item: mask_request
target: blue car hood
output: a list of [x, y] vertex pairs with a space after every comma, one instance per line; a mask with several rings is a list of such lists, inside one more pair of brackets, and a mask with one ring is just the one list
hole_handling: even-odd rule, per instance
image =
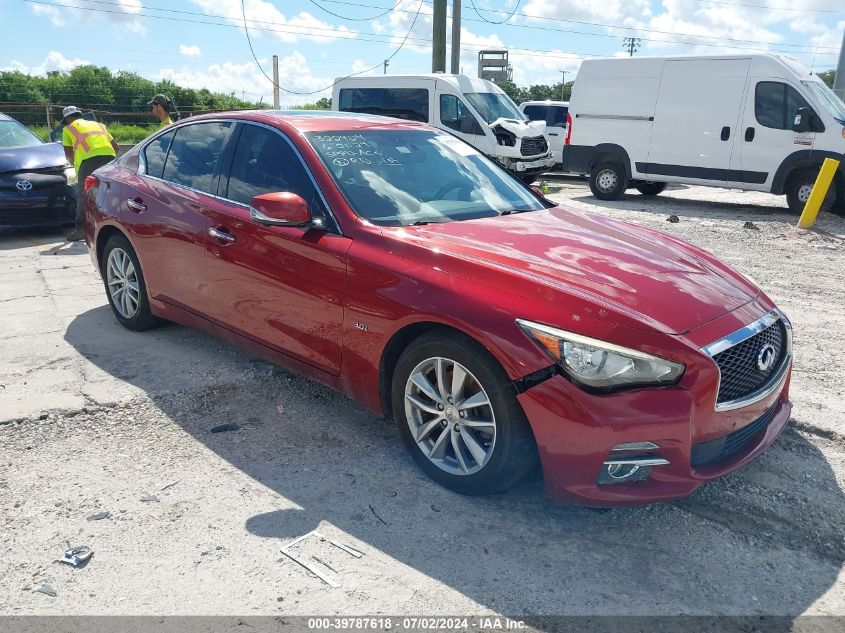
[[0, 148], [0, 173], [26, 171], [35, 171], [48, 168], [62, 167], [67, 163], [62, 146], [58, 143], [45, 143], [39, 145], [22, 147]]

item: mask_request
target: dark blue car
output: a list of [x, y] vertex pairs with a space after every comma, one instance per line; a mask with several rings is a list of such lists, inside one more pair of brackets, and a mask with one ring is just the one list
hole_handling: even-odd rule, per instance
[[16, 227], [57, 226], [73, 224], [75, 211], [74, 185], [76, 180], [75, 170], [69, 166], [60, 143], [45, 143], [23, 125], [0, 112], [0, 228]]

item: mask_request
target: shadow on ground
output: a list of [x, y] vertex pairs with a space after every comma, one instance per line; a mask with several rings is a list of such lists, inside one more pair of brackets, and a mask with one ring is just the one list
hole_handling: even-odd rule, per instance
[[[174, 422], [234, 466], [303, 509], [267, 512], [248, 519], [243, 530], [282, 543], [327, 521], [372, 547], [498, 612], [510, 614], [764, 614], [793, 616], [802, 613], [834, 584], [845, 557], [842, 528], [845, 523], [845, 499], [822, 452], [791, 428], [766, 454], [740, 472], [703, 488], [687, 501], [601, 512], [556, 503], [544, 497], [540, 476], [533, 476], [508, 493], [482, 498], [463, 497], [444, 490], [424, 477], [405, 453], [392, 421], [378, 418], [333, 391], [241, 353], [210, 337], [171, 324], [139, 335], [145, 344], [132, 346], [131, 357], [117, 342], [129, 336], [102, 306], [72, 320], [65, 339], [100, 368], [144, 390]], [[195, 346], [219, 349], [221, 361], [234, 368], [227, 380], [205, 385], [196, 380]], [[226, 421], [242, 425], [237, 432], [210, 434], [209, 429]], [[159, 376], [163, 358], [170, 358], [166, 386]]]

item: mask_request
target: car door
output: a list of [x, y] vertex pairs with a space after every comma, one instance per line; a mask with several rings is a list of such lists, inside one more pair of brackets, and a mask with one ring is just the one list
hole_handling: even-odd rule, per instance
[[484, 146], [485, 136], [484, 129], [466, 104], [455, 94], [438, 92], [438, 116], [439, 123], [435, 126], [444, 128], [473, 146], [482, 151]]
[[641, 169], [642, 165], [637, 165], [637, 171], [646, 173], [655, 180], [700, 182], [704, 184], [727, 185], [732, 153], [737, 137], [750, 60], [746, 59], [668, 60], [664, 66], [655, 110], [646, 169]]
[[812, 150], [815, 140], [815, 132], [796, 133], [792, 129], [793, 118], [800, 107], [812, 107], [796, 88], [780, 79], [755, 78], [747, 99], [744, 115], [740, 155], [741, 174], [747, 188], [769, 191], [775, 174], [783, 159], [796, 150]]
[[227, 138], [234, 125], [232, 121], [213, 121], [182, 126], [154, 138], [141, 152], [143, 158], [138, 172], [125, 180], [122, 192], [125, 199], [119, 214], [139, 254], [149, 292], [153, 298], [196, 312], [203, 312], [207, 223], [206, 206], [213, 198], [211, 193], [217, 186], [217, 165]]
[[[277, 129], [257, 124], [242, 123], [239, 128], [219, 186], [219, 197], [208, 209], [209, 233], [207, 251], [208, 315], [229, 329], [326, 371], [338, 374], [341, 362], [343, 309], [346, 274], [346, 254], [352, 242], [335, 229], [324, 200], [293, 143]], [[303, 197], [316, 217], [323, 217], [323, 228], [271, 226], [262, 224], [250, 217], [249, 204], [254, 196], [288, 190]]]

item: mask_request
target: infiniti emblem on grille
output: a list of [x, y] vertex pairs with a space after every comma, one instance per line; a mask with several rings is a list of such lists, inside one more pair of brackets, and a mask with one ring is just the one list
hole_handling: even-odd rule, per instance
[[32, 183], [28, 180], [21, 180], [16, 182], [16, 188], [20, 191], [30, 191], [33, 187]]
[[776, 351], [773, 345], [769, 344], [765, 344], [760, 350], [757, 356], [757, 365], [760, 371], [764, 372], [770, 369], [774, 362], [776, 355]]

